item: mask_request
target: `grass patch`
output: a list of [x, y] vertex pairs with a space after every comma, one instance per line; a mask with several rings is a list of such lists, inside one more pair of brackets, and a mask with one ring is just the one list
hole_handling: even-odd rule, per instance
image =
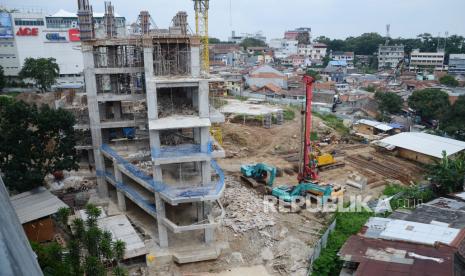
[[283, 110], [283, 116], [284, 120], [293, 120], [295, 117], [295, 111], [291, 109], [287, 108]]
[[10, 97], [17, 98], [15, 97], [21, 93], [22, 92], [4, 92], [0, 93], [0, 95], [4, 96], [8, 96]]
[[326, 125], [336, 130], [336, 131], [342, 135], [348, 135], [350, 130], [349, 129], [349, 128], [344, 125], [342, 120], [332, 114], [324, 114], [316, 113], [316, 112], [312, 114], [320, 118], [324, 121]]
[[419, 204], [427, 202], [435, 198], [435, 196], [432, 190], [428, 188], [422, 188], [417, 185], [408, 186], [404, 186], [396, 184], [389, 184], [383, 191], [383, 195], [389, 197], [397, 194], [402, 193], [399, 197], [391, 199], [390, 204], [393, 211], [399, 208], [407, 209], [411, 209], [415, 208]]
[[248, 97], [242, 96], [235, 96], [236, 101], [237, 100], [244, 101], [248, 100]]
[[350, 236], [358, 233], [367, 220], [375, 214], [367, 211], [363, 211], [361, 212], [337, 212], [335, 216], [336, 220], [336, 228], [329, 236], [326, 248], [323, 249], [318, 259], [314, 262], [313, 267], [312, 275], [338, 275], [342, 267], [342, 262], [337, 255], [341, 247]]

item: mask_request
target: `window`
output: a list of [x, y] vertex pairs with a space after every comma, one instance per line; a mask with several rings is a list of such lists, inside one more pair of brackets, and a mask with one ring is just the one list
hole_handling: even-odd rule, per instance
[[44, 24], [44, 23], [43, 19], [15, 19], [14, 21], [16, 26], [43, 26]]

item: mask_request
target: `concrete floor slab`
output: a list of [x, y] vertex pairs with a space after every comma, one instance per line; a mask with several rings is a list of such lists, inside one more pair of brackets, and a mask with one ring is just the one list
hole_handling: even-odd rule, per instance
[[149, 120], [149, 129], [152, 130], [180, 129], [183, 128], [206, 127], [210, 127], [211, 123], [209, 118], [203, 118], [191, 116], [172, 116], [168, 117], [154, 120]]

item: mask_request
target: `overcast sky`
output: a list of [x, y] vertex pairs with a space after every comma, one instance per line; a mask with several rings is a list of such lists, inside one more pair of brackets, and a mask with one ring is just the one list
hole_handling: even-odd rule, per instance
[[[285, 30], [292, 29], [296, 27], [312, 27], [313, 37], [323, 35], [333, 38], [342, 38], [361, 34], [365, 32], [377, 32], [384, 35], [386, 24], [391, 24], [391, 37], [412, 37], [418, 34], [426, 32], [436, 35], [440, 32], [443, 36], [447, 30], [450, 34], [465, 35], [465, 0], [291, 0], [210, 0], [210, 36], [225, 39], [230, 36], [231, 30], [236, 30], [236, 34], [263, 31], [267, 38], [277, 38], [282, 37]], [[134, 22], [140, 10], [148, 10], [159, 27], [167, 27], [177, 11], [182, 10], [188, 12], [190, 24], [194, 30], [193, 17], [193, 4], [191, 0], [112, 0], [113, 4], [117, 13], [127, 18], [128, 22]], [[62, 9], [73, 11], [77, 11], [77, 0], [0, 0], [0, 4], [10, 8], [41, 8], [50, 14]], [[103, 12], [104, 8], [103, 1], [90, 0], [95, 12]]]

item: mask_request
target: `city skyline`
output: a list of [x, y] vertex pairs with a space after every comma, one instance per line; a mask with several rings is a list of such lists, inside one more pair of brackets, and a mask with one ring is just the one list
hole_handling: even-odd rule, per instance
[[[465, 2], [461, 0], [434, 1], [408, 0], [410, 1], [394, 0], [389, 2], [382, 2], [367, 0], [345, 1], [340, 0], [316, 1], [292, 0], [293, 5], [277, 6], [282, 3], [275, 0], [268, 1], [221, 0], [210, 2], [209, 32], [211, 37], [216, 37], [226, 41], [233, 30], [238, 34], [262, 31], [268, 39], [282, 37], [285, 31], [299, 27], [311, 27], [313, 38], [322, 35], [332, 38], [343, 38], [369, 32], [375, 32], [385, 35], [386, 24], [391, 24], [391, 37], [415, 37], [419, 34], [426, 32], [436, 36], [440, 33], [443, 37], [446, 31], [450, 34], [465, 35], [465, 24], [457, 24], [462, 20], [461, 14], [465, 7]], [[182, 10], [187, 11], [190, 28], [194, 29], [193, 3], [189, 0], [177, 0], [175, 4], [166, 0], [157, 0], [148, 2], [141, 0], [130, 1], [114, 0], [115, 12], [122, 16], [126, 17], [128, 24], [134, 22], [140, 9], [148, 10], [157, 26], [161, 28], [166, 28], [177, 11]], [[61, 9], [76, 13], [77, 7], [77, 1], [69, 1], [65, 2], [56, 0], [47, 1], [43, 0], [23, 0], [19, 3], [12, 0], [1, 0], [0, 4], [8, 8], [31, 9], [41, 9], [50, 15]], [[103, 1], [90, 1], [95, 12], [103, 12], [104, 6]], [[445, 6], [447, 14], [438, 19], [439, 23], [432, 20], [438, 10], [444, 10]], [[304, 18], [307, 11], [316, 10], [308, 13], [308, 18]]]

